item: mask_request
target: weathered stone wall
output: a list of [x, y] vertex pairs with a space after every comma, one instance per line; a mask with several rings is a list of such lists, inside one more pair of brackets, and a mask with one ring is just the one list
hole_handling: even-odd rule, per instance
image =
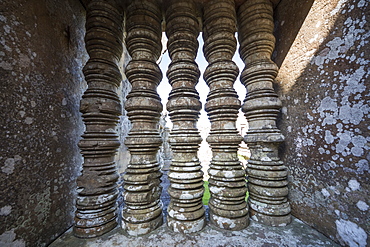
[[[276, 22], [278, 43], [274, 58], [281, 67], [278, 78], [279, 93], [283, 103], [280, 127], [287, 139], [281, 153], [285, 163], [290, 168], [290, 197], [293, 213], [297, 217], [343, 245], [356, 246], [370, 246], [370, 237], [366, 235], [370, 231], [369, 192], [370, 187], [369, 164], [369, 128], [370, 117], [369, 70], [369, 33], [370, 3], [365, 0], [355, 0], [315, 1], [305, 20], [305, 11], [296, 3], [301, 2], [302, 8], [309, 7], [312, 1], [295, 1], [283, 0], [277, 9]], [[304, 21], [295, 39], [296, 23]]]
[[0, 246], [42, 246], [48, 244], [72, 225], [74, 213], [74, 205], [76, 184], [75, 180], [81, 168], [82, 161], [77, 144], [83, 129], [79, 111], [79, 103], [85, 84], [81, 70], [87, 58], [83, 40], [84, 34], [85, 10], [78, 0], [57, 1], [53, 0], [1, 0], [0, 6], [0, 154]]

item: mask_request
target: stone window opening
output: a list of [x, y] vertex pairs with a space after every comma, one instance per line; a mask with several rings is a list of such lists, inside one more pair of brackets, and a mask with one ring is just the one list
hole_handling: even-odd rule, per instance
[[[198, 40], [199, 45], [195, 61], [198, 65], [201, 73], [196, 89], [199, 94], [202, 105], [202, 109], [200, 111], [200, 116], [197, 122], [197, 127], [200, 133], [202, 140], [198, 152], [198, 157], [202, 167], [203, 175], [203, 182], [208, 183], [209, 176], [208, 171], [212, 156], [211, 148], [206, 139], [209, 134], [211, 127], [211, 125], [204, 107], [209, 92], [209, 88], [203, 78], [204, 72], [208, 64], [203, 54], [202, 50], [204, 43], [202, 36], [202, 32], [199, 33]], [[159, 131], [162, 137], [163, 142], [158, 153], [158, 158], [162, 173], [162, 190], [161, 199], [163, 203], [163, 210], [166, 215], [169, 199], [170, 197], [167, 192], [169, 182], [167, 178], [167, 173], [171, 163], [172, 154], [170, 146], [168, 142], [169, 134], [172, 127], [171, 119], [169, 117], [166, 107], [171, 89], [171, 86], [168, 81], [167, 77], [164, 76], [157, 89], [159, 96], [160, 94], [163, 109], [159, 123]], [[165, 74], [171, 61], [168, 54], [167, 45], [167, 38], [164, 32], [162, 34], [162, 54], [157, 62], [163, 74]], [[239, 160], [245, 169], [246, 163], [250, 156], [250, 152], [246, 144], [242, 141], [239, 148], [238, 153]], [[238, 115], [236, 126], [240, 135], [244, 136], [246, 132], [248, 124], [240, 108]], [[246, 92], [245, 88], [240, 81], [240, 76], [238, 76], [234, 84], [234, 88], [238, 95], [239, 100], [243, 102]], [[236, 63], [240, 70], [244, 65], [239, 56], [236, 52], [232, 60]], [[203, 204], [208, 205], [208, 200], [203, 197]], [[208, 190], [208, 184], [204, 187]], [[239, 44], [237, 44], [237, 51], [239, 47]]]
[[[202, 201], [203, 191], [203, 174], [198, 156], [198, 149], [202, 139], [196, 126], [201, 106], [198, 92], [195, 87], [201, 74], [195, 59], [198, 49], [197, 38], [201, 30], [204, 41], [203, 54], [209, 64], [202, 74], [210, 89], [206, 102], [202, 102], [211, 122], [211, 130], [207, 140], [212, 150], [212, 159], [208, 173], [211, 196], [209, 204], [210, 223], [222, 229], [241, 230], [248, 226], [250, 217], [267, 225], [280, 226], [289, 224], [291, 220], [285, 167], [278, 157], [278, 146], [284, 138], [276, 126], [276, 117], [282, 104], [273, 89], [273, 82], [279, 68], [270, 60], [275, 40], [273, 36], [273, 7], [275, 3], [268, 0], [249, 0], [237, 7], [234, 1], [209, 1], [203, 4], [201, 13], [198, 4], [192, 1], [167, 1], [163, 16], [160, 3], [156, 1], [139, 0], [122, 7], [114, 1], [91, 0], [87, 7], [86, 35], [85, 42], [90, 58], [83, 70], [88, 87], [80, 104], [86, 128], [79, 145], [84, 158], [83, 173], [78, 180], [78, 193], [74, 232], [77, 237], [95, 237], [111, 230], [117, 225], [117, 200], [119, 193], [116, 183], [118, 176], [114, 159], [115, 153], [120, 144], [115, 131], [121, 110], [120, 101], [116, 91], [123, 79], [118, 66], [122, 52], [123, 14], [125, 10], [125, 45], [131, 57], [125, 69], [125, 74], [132, 86], [124, 106], [132, 126], [125, 141], [132, 158], [123, 176], [125, 205], [122, 212], [122, 226], [128, 234], [136, 236], [148, 233], [163, 224], [160, 178], [162, 174], [157, 158], [157, 153], [162, 142], [157, 128], [162, 110], [161, 99], [157, 91], [163, 75], [157, 63], [161, 53], [162, 16], [166, 21], [167, 47], [172, 61], [165, 75], [172, 87], [167, 110], [173, 124], [169, 139], [173, 155], [168, 174], [170, 182], [169, 192], [171, 199], [168, 207], [167, 226], [175, 232], [190, 233], [199, 231], [206, 225], [205, 212]], [[235, 125], [241, 104], [233, 87], [239, 72], [238, 66], [232, 61], [237, 44], [234, 34], [239, 31], [240, 55], [245, 65], [240, 77], [248, 92], [242, 109], [249, 122], [249, 130], [244, 139], [251, 150], [251, 156], [245, 172], [236, 153], [242, 140]], [[244, 201], [247, 187], [245, 179], [247, 171], [248, 175], [249, 202]], [[199, 14], [203, 22], [199, 22]]]
[[[204, 180], [208, 180], [207, 169], [212, 158], [211, 149], [206, 140], [210, 130], [211, 124], [204, 108], [205, 103], [209, 92], [209, 88], [203, 78], [204, 72], [208, 64], [204, 57], [202, 50], [204, 43], [202, 36], [202, 32], [199, 33], [198, 40], [199, 45], [195, 62], [198, 64], [201, 74], [199, 81], [196, 86], [196, 89], [199, 94], [202, 105], [199, 118], [197, 122], [197, 126], [203, 139], [198, 154], [202, 164], [204, 175]], [[163, 108], [160, 123], [160, 131], [162, 134], [164, 127], [169, 131], [172, 127], [172, 123], [167, 111], [166, 106], [171, 89], [171, 85], [168, 83], [168, 79], [164, 76], [157, 89], [159, 95], [160, 95]], [[167, 47], [167, 38], [164, 32], [162, 34], [162, 54], [157, 62], [163, 74], [165, 74], [171, 61], [168, 54]], [[236, 126], [241, 136], [244, 136], [248, 127], [247, 121], [240, 108]], [[239, 100], [243, 102], [247, 91], [240, 81], [240, 72], [234, 84], [234, 88], [238, 95]], [[239, 157], [244, 166], [246, 161], [250, 157], [250, 153], [246, 144], [242, 141]], [[237, 64], [239, 71], [245, 66], [236, 51], [232, 60]], [[171, 154], [161, 154], [167, 157]], [[161, 158], [162, 162], [160, 163], [164, 166], [163, 158]], [[163, 153], [163, 144], [160, 151]], [[239, 48], [239, 44], [237, 44], [237, 51]], [[235, 35], [237, 40], [237, 32]]]

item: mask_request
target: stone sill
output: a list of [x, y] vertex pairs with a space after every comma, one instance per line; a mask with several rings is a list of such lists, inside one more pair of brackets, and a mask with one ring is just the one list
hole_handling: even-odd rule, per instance
[[211, 226], [209, 224], [200, 232], [187, 235], [170, 231], [165, 224], [151, 233], [143, 236], [135, 237], [129, 236], [119, 227], [108, 233], [100, 237], [89, 239], [80, 239], [73, 236], [72, 232], [72, 228], [65, 233], [51, 244], [50, 247], [63, 247], [78, 246], [82, 247], [103, 246], [111, 246], [144, 247], [148, 246], [169, 247], [175, 246], [204, 247], [210, 246], [215, 247], [224, 247], [222, 246], [234, 247], [238, 246], [265, 247], [283, 246], [294, 247], [298, 246], [305, 247], [311, 246], [320, 247], [328, 247], [339, 246], [334, 242], [301, 221], [293, 217], [292, 223], [285, 227], [274, 227], [266, 226], [251, 220], [250, 226], [243, 230], [239, 231], [231, 231], [221, 230]]

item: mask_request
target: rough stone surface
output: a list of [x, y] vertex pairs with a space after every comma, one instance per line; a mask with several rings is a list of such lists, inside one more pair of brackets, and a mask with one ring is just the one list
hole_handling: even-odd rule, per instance
[[273, 34], [274, 23], [273, 22], [273, 3], [269, 0], [251, 0], [245, 2], [238, 10], [238, 38], [240, 42], [240, 55], [245, 65], [240, 77], [241, 82], [245, 85], [247, 92], [242, 109], [248, 121], [248, 130], [244, 138], [245, 143], [248, 145], [251, 151], [251, 156], [246, 169], [247, 173], [249, 196], [248, 200], [251, 218], [271, 226], [284, 226], [290, 223], [291, 219], [291, 209], [288, 200], [288, 192], [287, 169], [279, 158], [278, 151], [279, 145], [284, 141], [284, 137], [276, 125], [276, 120], [282, 104], [273, 87], [274, 80], [278, 72], [278, 68], [271, 58], [275, 43], [275, 38]]
[[79, 101], [85, 86], [82, 73], [82, 67], [88, 58], [83, 43], [85, 12], [80, 2], [75, 0], [62, 1], [25, 1], [14, 1], [2, 0], [0, 6], [0, 121], [0, 246], [43, 246], [48, 244], [72, 225], [76, 185], [75, 180], [82, 162], [77, 143], [83, 130], [79, 109]]
[[78, 193], [76, 204], [77, 209], [75, 214], [74, 235], [81, 237], [93, 237], [101, 235], [113, 229], [117, 224], [117, 200], [119, 193], [117, 182], [119, 177], [115, 160], [115, 154], [120, 145], [116, 129], [122, 112], [121, 101], [118, 95], [118, 89], [121, 85], [122, 77], [118, 66], [122, 56], [123, 20], [122, 11], [114, 1], [91, 0], [87, 6], [87, 11], [85, 44], [89, 59], [83, 69], [84, 76], [88, 86], [81, 99], [80, 108], [85, 126], [85, 131], [79, 144], [84, 160], [82, 174], [77, 178]]
[[131, 2], [127, 10], [127, 20], [126, 27], [127, 31], [126, 42], [127, 50], [132, 58], [126, 68], [125, 73], [132, 86], [132, 90], [127, 96], [125, 104], [127, 115], [130, 120], [132, 127], [125, 141], [131, 155], [129, 164], [123, 177], [124, 181], [123, 189], [124, 187], [123, 197], [125, 204], [122, 213], [122, 227], [131, 235], [141, 235], [149, 232], [161, 225], [163, 221], [162, 214], [162, 205], [160, 199], [161, 190], [160, 183], [161, 172], [157, 157], [157, 153], [162, 142], [161, 136], [159, 135], [158, 124], [162, 108], [159, 95], [156, 91], [158, 85], [162, 78], [162, 73], [156, 62], [160, 55], [162, 50], [161, 41], [161, 25], [162, 17], [160, 7], [157, 1], [149, 1], [143, 0]]
[[338, 245], [321, 234], [295, 218], [289, 226], [280, 228], [267, 226], [251, 221], [250, 225], [247, 229], [240, 231], [228, 231], [206, 226], [201, 232], [190, 234], [186, 234], [175, 233], [171, 231], [164, 225], [151, 233], [147, 235], [139, 237], [130, 237], [126, 235], [119, 228], [106, 235], [95, 239], [83, 240], [73, 237], [70, 231], [66, 232], [63, 236], [51, 244], [50, 247], [78, 246], [85, 247], [108, 246], [147, 247], [145, 246], [160, 247], [167, 246], [190, 247], [277, 247], [336, 247]]
[[247, 186], [245, 178], [245, 171], [237, 155], [239, 145], [243, 139], [239, 134], [236, 127], [236, 122], [241, 104], [233, 87], [235, 81], [240, 71], [232, 59], [236, 50], [237, 42], [235, 37], [236, 27], [236, 14], [234, 1], [224, 0], [208, 1], [204, 7], [203, 34], [204, 44], [203, 48], [204, 54], [208, 64], [203, 76], [210, 90], [205, 106], [211, 125], [211, 129], [207, 140], [212, 150], [212, 158], [208, 172], [209, 178], [209, 186], [211, 197], [209, 201], [210, 215], [210, 223], [222, 229], [233, 230], [241, 230], [248, 226], [249, 222], [248, 206], [245, 197], [247, 190]]
[[[341, 0], [339, 1], [315, 1], [286, 57], [278, 57], [290, 48], [281, 44], [276, 51], [276, 60], [283, 60], [278, 77], [279, 94], [283, 102], [282, 117], [280, 125], [286, 138], [283, 159], [290, 170], [290, 199], [294, 215], [326, 235], [344, 245], [355, 246], [370, 246], [369, 189], [370, 189], [369, 162], [370, 158], [369, 147], [370, 98], [369, 89], [369, 40], [370, 34], [369, 20], [370, 2], [362, 0]], [[283, 40], [285, 36], [291, 39], [290, 34], [286, 30], [294, 29], [289, 11], [295, 12], [294, 8], [288, 11], [281, 6], [280, 13], [287, 12], [283, 15], [278, 15], [276, 23], [278, 35]], [[295, 7], [288, 4], [285, 8]]]
[[177, 1], [169, 1], [165, 11], [166, 27], [166, 35], [169, 39], [167, 44], [171, 62], [168, 68], [167, 75], [168, 80], [172, 87], [167, 104], [167, 109], [169, 112], [169, 116], [173, 124], [169, 137], [169, 141], [173, 154], [171, 163], [168, 173], [168, 178], [170, 181], [168, 192], [171, 197], [167, 212], [168, 213], [167, 222], [168, 227], [175, 232], [190, 233], [199, 231], [205, 226], [205, 212], [202, 202], [202, 198], [204, 190], [203, 183], [203, 174], [197, 154], [202, 139], [197, 128], [197, 122], [201, 105], [199, 99], [199, 95], [195, 88], [199, 78], [200, 72], [197, 65], [194, 60], [197, 54], [198, 44], [197, 38], [199, 34], [200, 25], [197, 16], [197, 7], [194, 1]]

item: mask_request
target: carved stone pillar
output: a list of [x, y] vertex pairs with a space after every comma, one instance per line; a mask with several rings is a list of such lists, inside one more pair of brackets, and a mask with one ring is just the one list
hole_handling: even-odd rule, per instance
[[204, 208], [202, 202], [202, 198], [204, 190], [203, 185], [203, 174], [200, 163], [197, 157], [197, 151], [202, 140], [197, 129], [196, 124], [201, 106], [198, 93], [195, 88], [200, 74], [198, 67], [194, 60], [196, 56], [198, 47], [199, 24], [196, 15], [196, 7], [193, 1], [177, 0], [168, 1], [166, 12], [166, 32], [168, 39], [168, 50], [172, 61], [167, 72], [167, 76], [172, 87], [167, 106], [170, 118], [173, 124], [169, 140], [173, 153], [173, 157], [168, 175], [170, 182], [169, 192], [171, 199], [168, 209], [168, 214], [167, 223], [170, 229], [176, 232], [189, 233], [201, 230], [205, 224], [205, 219]]
[[244, 169], [239, 161], [237, 153], [240, 144], [243, 138], [239, 134], [236, 128], [236, 121], [240, 104], [237, 94], [234, 89], [233, 85], [239, 73], [238, 67], [232, 60], [237, 44], [235, 36], [236, 28], [236, 20], [235, 5], [233, 0], [210, 0], [204, 7], [204, 16], [203, 31], [204, 45], [203, 49], [205, 57], [209, 63], [203, 77], [210, 88], [205, 108], [208, 114], [211, 124], [211, 130], [207, 140], [212, 150], [212, 160], [208, 171], [209, 175], [209, 185], [211, 196], [209, 203], [211, 223], [220, 228], [230, 230], [239, 230], [247, 227], [249, 223], [248, 206], [245, 199], [247, 188]]
[[87, 7], [86, 32], [86, 48], [90, 58], [83, 70], [88, 87], [82, 98], [80, 108], [86, 128], [79, 145], [84, 158], [82, 174], [77, 180], [78, 192], [76, 204], [77, 209], [75, 216], [74, 234], [78, 237], [86, 238], [99, 236], [111, 230], [117, 225], [116, 216], [117, 205], [116, 200], [118, 195], [117, 184], [118, 176], [114, 159], [115, 153], [120, 144], [115, 129], [121, 113], [120, 99], [118, 98], [117, 91], [122, 79], [118, 66], [122, 53], [122, 38], [123, 32], [122, 28], [123, 18], [119, 7], [112, 1], [91, 0]]
[[287, 170], [278, 156], [278, 145], [285, 140], [276, 125], [276, 119], [281, 107], [281, 102], [278, 97], [273, 88], [273, 82], [278, 72], [278, 68], [274, 62], [270, 59], [274, 48], [275, 40], [273, 33], [274, 22], [273, 21], [273, 4], [268, 0], [248, 0], [238, 9], [239, 27], [240, 53], [243, 60], [246, 65], [241, 76], [241, 80], [247, 89], [247, 95], [242, 108], [249, 123], [249, 129], [244, 139], [251, 151], [251, 158], [248, 162], [247, 167], [250, 212], [253, 219], [267, 225], [276, 226], [283, 226], [291, 223], [290, 208], [287, 198], [288, 194]]
[[122, 227], [126, 230], [129, 235], [139, 235], [148, 233], [161, 225], [163, 221], [162, 214], [162, 205], [160, 201], [161, 188], [160, 183], [161, 174], [159, 165], [157, 161], [157, 153], [161, 144], [161, 138], [159, 134], [157, 126], [162, 108], [159, 95], [157, 94], [156, 89], [162, 78], [162, 74], [156, 62], [160, 55], [161, 49], [161, 25], [162, 15], [157, 1], [136, 0], [131, 2], [127, 9], [127, 33], [126, 42], [127, 48], [132, 59], [126, 67], [126, 75], [132, 86], [132, 91], [128, 94], [125, 106], [129, 120], [131, 121], [132, 127], [125, 142], [131, 154], [131, 159], [123, 179], [124, 179], [124, 198], [125, 206], [123, 210], [123, 218]]

